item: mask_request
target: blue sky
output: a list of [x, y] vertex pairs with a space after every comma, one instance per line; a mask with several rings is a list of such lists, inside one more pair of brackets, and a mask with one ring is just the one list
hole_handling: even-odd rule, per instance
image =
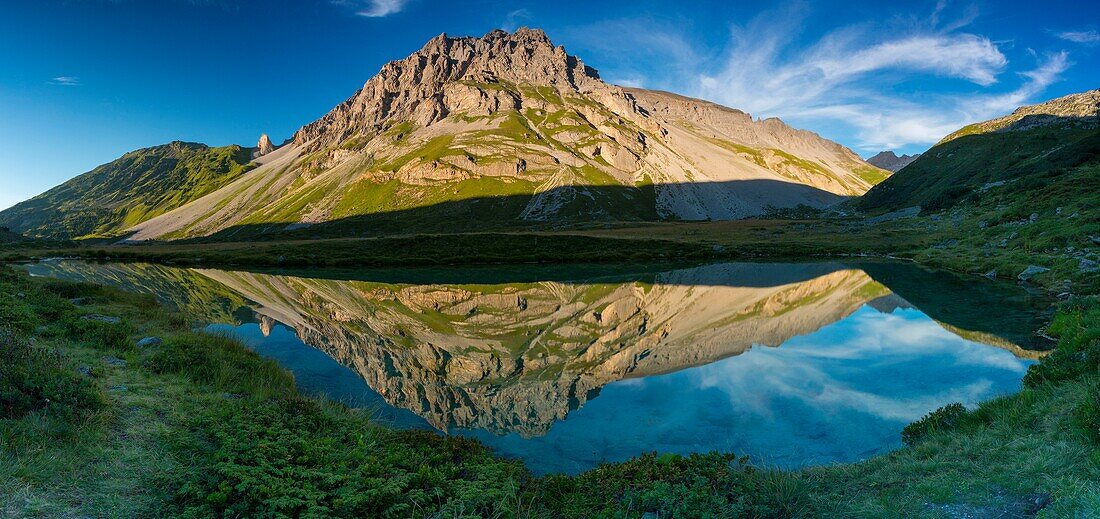
[[1100, 87], [1100, 3], [1079, 1], [1013, 2], [783, 2], [770, 4], [730, 1], [696, 2], [645, 0], [527, 2], [400, 0], [160, 0], [0, 0], [0, 155], [0, 208], [12, 205], [131, 150], [179, 139], [218, 145], [237, 143], [251, 146], [264, 131], [278, 143], [349, 96], [387, 61], [404, 57], [435, 35], [481, 35], [494, 28], [539, 27], [614, 83], [670, 90], [740, 108], [758, 117], [776, 116], [846, 145], [866, 156], [884, 148], [917, 153], [960, 126], [1012, 111], [1015, 106]]

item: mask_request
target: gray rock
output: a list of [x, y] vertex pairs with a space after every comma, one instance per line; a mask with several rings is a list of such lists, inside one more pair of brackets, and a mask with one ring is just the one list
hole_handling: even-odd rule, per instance
[[1037, 213], [1032, 213], [1029, 218], [1030, 222], [1034, 222], [1038, 220], [1039, 216], [1039, 214]]
[[1092, 273], [1100, 271], [1100, 263], [1086, 258], [1081, 258], [1078, 267], [1080, 272], [1085, 273]]
[[91, 367], [87, 366], [81, 366], [76, 370], [84, 376], [89, 377], [94, 377], [94, 375]]
[[994, 269], [983, 274], [983, 277], [985, 277], [989, 279], [996, 279], [997, 275], [997, 271], [998, 270]]
[[79, 298], [70, 299], [70, 302], [74, 305], [79, 306], [83, 306], [92, 303], [95, 299], [91, 297], [77, 297]]
[[107, 364], [114, 367], [123, 367], [127, 366], [127, 362], [124, 360], [116, 357], [110, 356], [106, 356], [101, 359]]
[[161, 338], [157, 337], [145, 337], [136, 342], [137, 346], [144, 348], [149, 347], [160, 345], [163, 342]]
[[114, 392], [124, 392], [128, 391], [128, 387], [124, 385], [116, 385], [109, 387], [109, 391]]
[[119, 324], [122, 322], [121, 318], [116, 317], [112, 316], [108, 316], [99, 314], [91, 314], [80, 317], [84, 320], [94, 321], [106, 323], [111, 324]]
[[1034, 265], [1030, 265], [1017, 276], [1018, 280], [1023, 281], [1029, 281], [1035, 276], [1049, 271], [1049, 268]]
[[1089, 236], [1089, 238], [1092, 242], [1092, 243], [1096, 245], [1100, 245], [1100, 236]]

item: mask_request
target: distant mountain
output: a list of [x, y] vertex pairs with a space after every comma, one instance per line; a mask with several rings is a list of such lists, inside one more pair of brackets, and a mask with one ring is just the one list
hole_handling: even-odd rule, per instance
[[866, 160], [868, 163], [882, 169], [892, 172], [896, 172], [903, 168], [917, 159], [920, 154], [898, 156], [892, 151], [883, 151]]
[[318, 120], [301, 128], [287, 144], [260, 157], [260, 167], [196, 201], [130, 228], [135, 240], [212, 235], [240, 237], [258, 233], [280, 233], [310, 227], [309, 233], [368, 234], [393, 229], [481, 229], [488, 226], [549, 225], [595, 220], [730, 219], [761, 215], [772, 208], [823, 207], [863, 193], [890, 174], [867, 163], [850, 150], [810, 132], [791, 128], [778, 119], [755, 120], [741, 111], [664, 92], [623, 88], [603, 82], [596, 71], [554, 44], [539, 30], [521, 29], [511, 34], [496, 30], [480, 38], [439, 36], [409, 57], [389, 63], [350, 98]]
[[1008, 116], [966, 126], [948, 136], [908, 166], [871, 190], [857, 201], [858, 208], [872, 212], [920, 206], [927, 212], [949, 208], [965, 201], [977, 203], [999, 197], [1001, 207], [1017, 206], [1025, 219], [1042, 205], [1055, 204], [1072, 214], [1069, 208], [1080, 207], [1091, 211], [1100, 184], [1100, 89], [1055, 99], [1038, 105], [1021, 107]]
[[175, 209], [216, 190], [238, 178], [249, 170], [250, 150], [236, 145], [214, 148], [201, 144], [176, 141], [168, 144], [132, 151], [111, 162], [98, 167], [40, 195], [0, 212], [0, 225], [31, 237], [74, 238], [114, 235], [135, 224]]

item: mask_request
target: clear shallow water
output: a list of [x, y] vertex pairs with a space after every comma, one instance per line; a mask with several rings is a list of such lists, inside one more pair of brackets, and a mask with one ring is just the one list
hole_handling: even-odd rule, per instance
[[65, 261], [28, 265], [32, 274], [93, 281], [157, 295], [215, 331], [233, 333], [293, 371], [301, 389], [372, 410], [396, 427], [429, 428], [477, 438], [505, 456], [522, 458], [534, 472], [579, 472], [604, 461], [620, 461], [648, 451], [680, 453], [726, 450], [750, 455], [759, 463], [789, 467], [859, 460], [900, 446], [900, 429], [931, 410], [955, 401], [970, 405], [1018, 390], [1023, 373], [1039, 354], [1029, 350], [1039, 304], [1015, 286], [962, 278], [895, 263], [718, 264], [686, 268], [636, 266], [343, 271], [256, 273], [132, 264], [97, 264]]

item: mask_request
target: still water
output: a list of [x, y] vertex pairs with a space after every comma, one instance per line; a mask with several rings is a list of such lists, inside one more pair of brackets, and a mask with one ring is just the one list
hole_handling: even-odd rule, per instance
[[425, 428], [477, 438], [504, 456], [522, 458], [535, 473], [574, 472], [652, 451], [683, 454], [721, 450], [750, 455], [757, 464], [790, 467], [856, 461], [899, 447], [902, 427], [951, 401], [970, 405], [1018, 390], [1026, 368], [1043, 354], [1033, 337], [1043, 304], [1015, 285], [961, 277], [898, 263], [727, 263], [698, 266], [577, 266], [456, 269], [251, 272], [129, 264], [49, 261], [26, 266], [35, 275], [91, 281], [155, 295], [212, 331], [234, 334], [293, 372], [301, 390], [369, 409], [394, 427]]

